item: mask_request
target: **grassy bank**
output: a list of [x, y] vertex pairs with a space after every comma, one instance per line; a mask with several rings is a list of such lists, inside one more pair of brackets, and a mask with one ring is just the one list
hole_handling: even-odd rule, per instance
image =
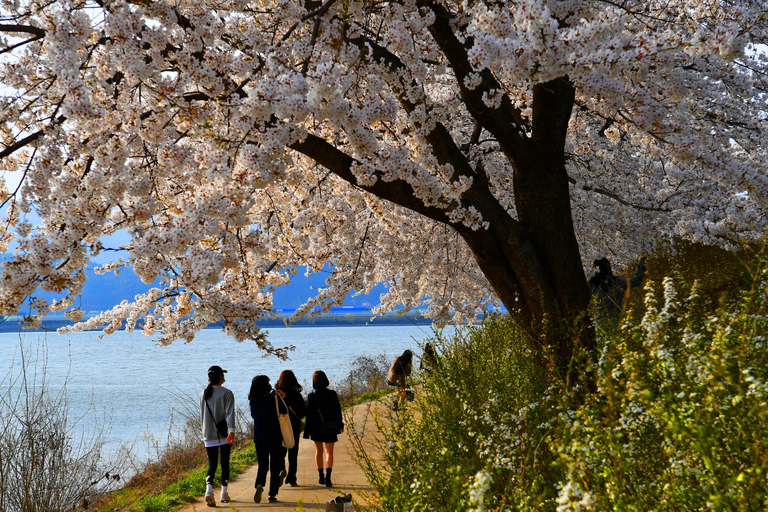
[[380, 497], [380, 511], [418, 510], [550, 510], [554, 511], [619, 510], [768, 510], [768, 301], [768, 262], [757, 254], [742, 253], [719, 260], [706, 255], [694, 260], [659, 257], [650, 260], [648, 285], [630, 298], [632, 309], [620, 324], [599, 330], [600, 357], [595, 368], [598, 392], [586, 396], [581, 389], [569, 389], [552, 374], [544, 371], [525, 337], [505, 318], [494, 319], [477, 328], [460, 329], [453, 338], [433, 340], [441, 355], [410, 407], [396, 413], [390, 426], [383, 427], [381, 464], [368, 463], [368, 476]]
[[[137, 476], [122, 489], [111, 494], [96, 506], [96, 510], [107, 512], [114, 510], [144, 512], [169, 512], [203, 495], [205, 491], [205, 480], [207, 465], [198, 464], [197, 468], [190, 470], [181, 470], [176, 473], [162, 473], [151, 465], [142, 474]], [[252, 443], [243, 442], [233, 450], [230, 466], [230, 473], [232, 480], [250, 466], [256, 463], [256, 454]], [[219, 486], [221, 468], [217, 472], [214, 485]], [[187, 454], [195, 460], [200, 459], [199, 454]], [[201, 449], [203, 458], [206, 452]]]

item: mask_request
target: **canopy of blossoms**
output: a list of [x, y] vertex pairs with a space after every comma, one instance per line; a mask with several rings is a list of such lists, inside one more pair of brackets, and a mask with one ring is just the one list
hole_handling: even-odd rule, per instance
[[[455, 0], [127, 0], [0, 0], [0, 170], [5, 171], [0, 200], [4, 206], [0, 238], [5, 255], [0, 282], [0, 315], [24, 314], [32, 326], [49, 311], [65, 311], [75, 321], [83, 315], [76, 305], [90, 259], [106, 250], [105, 236], [126, 232], [125, 257], [101, 268], [110, 272], [127, 265], [154, 289], [80, 324], [79, 328], [137, 326], [165, 342], [192, 338], [197, 330], [220, 320], [235, 339], [260, 338], [258, 320], [272, 314], [271, 292], [304, 266], [310, 272], [332, 269], [326, 284], [294, 317], [339, 305], [350, 291], [368, 292], [377, 282], [389, 285], [376, 311], [425, 305], [433, 318], [462, 320], [499, 301], [494, 277], [477, 265], [479, 250], [464, 243], [473, 232], [493, 231], [497, 216], [491, 202], [518, 228], [515, 170], [535, 132], [535, 87], [565, 79], [574, 92], [564, 150], [573, 226], [584, 263], [604, 255], [624, 261], [675, 236], [724, 245], [763, 234], [768, 196], [768, 20], [765, 1], [679, 0], [651, 1]], [[484, 122], [482, 112], [503, 111], [510, 124], [507, 133]], [[47, 301], [39, 292], [59, 292], [61, 300]]]

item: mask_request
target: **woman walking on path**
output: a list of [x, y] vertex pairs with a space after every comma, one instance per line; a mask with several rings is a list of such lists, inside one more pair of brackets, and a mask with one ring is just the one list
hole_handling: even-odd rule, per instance
[[284, 395], [282, 391], [273, 391], [267, 375], [259, 375], [253, 378], [248, 398], [252, 417], [254, 422], [253, 433], [258, 465], [255, 486], [254, 502], [260, 503], [268, 471], [270, 475], [268, 494], [268, 502], [276, 502], [279, 488], [283, 483], [286, 473], [284, 468], [286, 450], [282, 445], [282, 435], [279, 422], [277, 408], [277, 394]]
[[291, 421], [295, 442], [293, 448], [288, 449], [288, 467], [286, 479], [286, 483], [293, 487], [297, 486], [297, 465], [299, 446], [299, 441], [302, 424], [301, 420], [306, 416], [306, 411], [304, 399], [302, 395], [303, 388], [298, 382], [294, 373], [290, 370], [284, 370], [280, 375], [278, 380], [275, 386], [277, 390], [282, 391], [285, 395], [285, 401], [289, 409], [288, 413]]
[[205, 502], [210, 507], [215, 507], [213, 492], [213, 479], [217, 468], [219, 453], [221, 457], [221, 490], [220, 501], [225, 503], [230, 501], [227, 489], [230, 470], [229, 463], [232, 443], [234, 439], [235, 421], [235, 400], [232, 391], [222, 386], [225, 380], [225, 370], [215, 365], [208, 368], [208, 377], [209, 383], [202, 393], [200, 401], [200, 411], [203, 437], [208, 459], [208, 468], [206, 476], [206, 485]]
[[329, 381], [324, 371], [317, 370], [313, 375], [313, 387], [314, 391], [309, 393], [307, 401], [306, 418], [306, 426], [303, 438], [311, 439], [315, 445], [315, 459], [319, 477], [319, 483], [328, 487], [332, 487], [331, 475], [334, 461], [334, 447], [338, 439], [337, 434], [344, 432], [344, 426], [339, 399], [335, 391], [328, 389]]

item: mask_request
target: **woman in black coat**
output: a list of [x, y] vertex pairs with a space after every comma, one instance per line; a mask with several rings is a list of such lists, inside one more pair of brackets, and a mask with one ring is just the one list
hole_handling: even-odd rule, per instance
[[325, 373], [318, 370], [313, 375], [313, 385], [314, 391], [310, 393], [307, 400], [305, 438], [310, 439], [315, 443], [316, 452], [315, 458], [319, 476], [319, 483], [328, 487], [332, 487], [331, 475], [334, 459], [334, 447], [338, 439], [337, 434], [344, 432], [344, 426], [339, 399], [335, 391], [328, 389], [329, 381]]
[[305, 404], [302, 394], [303, 388], [298, 382], [294, 373], [290, 370], [284, 370], [280, 375], [278, 380], [275, 386], [277, 390], [282, 391], [285, 395], [285, 401], [289, 409], [288, 413], [290, 418], [295, 440], [294, 446], [288, 450], [288, 470], [285, 482], [293, 487], [298, 485], [296, 476], [297, 474], [297, 460], [298, 456], [301, 421], [306, 415]]
[[279, 488], [282, 484], [286, 474], [284, 469], [286, 449], [282, 445], [283, 440], [277, 412], [276, 393], [283, 395], [281, 391], [273, 391], [267, 375], [259, 375], [253, 378], [248, 398], [254, 425], [253, 429], [254, 441], [257, 457], [257, 474], [255, 484], [256, 489], [253, 500], [258, 504], [261, 500], [263, 489], [266, 484], [267, 473], [270, 472], [269, 495], [268, 502], [276, 502]]

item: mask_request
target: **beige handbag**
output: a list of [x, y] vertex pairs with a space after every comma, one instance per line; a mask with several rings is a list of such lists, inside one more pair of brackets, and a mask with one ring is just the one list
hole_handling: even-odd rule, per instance
[[[287, 412], [284, 414], [280, 413], [278, 398], [279, 395], [275, 394], [275, 400], [277, 413], [281, 431], [283, 440], [283, 446], [289, 449], [293, 448], [295, 445], [295, 440], [290, 418]], [[288, 409], [287, 405], [282, 397], [280, 397], [287, 411]]]

